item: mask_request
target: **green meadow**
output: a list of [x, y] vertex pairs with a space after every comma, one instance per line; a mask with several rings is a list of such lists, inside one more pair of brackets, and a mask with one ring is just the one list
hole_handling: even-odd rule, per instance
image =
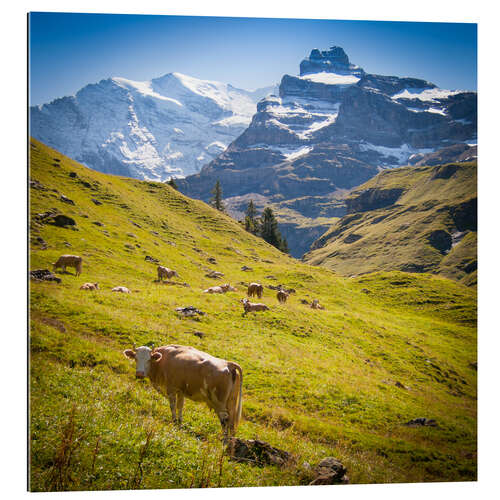
[[[237, 222], [200, 201], [190, 199], [164, 184], [96, 173], [32, 139], [30, 149], [30, 269], [49, 269], [62, 253], [83, 256], [83, 274], [56, 272], [62, 283], [30, 281], [30, 490], [37, 491], [225, 487], [309, 484], [313, 468], [323, 457], [334, 456], [347, 467], [350, 483], [370, 483], [477, 480], [477, 454], [476, 289], [440, 276], [397, 272], [378, 272], [351, 278], [292, 259], [247, 232]], [[243, 416], [236, 436], [246, 439], [260, 439], [291, 453], [292, 459], [286, 467], [252, 465], [231, 461], [223, 448], [218, 417], [204, 405], [186, 401], [183, 426], [172, 424], [168, 402], [146, 380], [136, 381], [134, 367], [121, 352], [135, 345], [185, 344], [240, 364], [243, 370]], [[262, 300], [271, 310], [243, 315], [242, 299], [249, 281], [259, 281], [266, 286]], [[156, 283], [156, 265], [144, 257], [150, 256], [178, 272], [177, 285]], [[39, 215], [51, 210], [73, 218], [77, 225], [58, 228]], [[239, 290], [222, 295], [203, 294], [204, 289], [227, 281]], [[296, 289], [286, 304], [279, 304], [271, 284]], [[191, 305], [207, 313], [203, 316], [182, 319], [174, 308]], [[421, 417], [437, 420], [437, 426], [405, 426], [409, 420]], [[300, 301], [317, 298], [325, 309], [316, 311]], [[79, 290], [84, 282], [99, 282], [98, 291]], [[110, 292], [118, 284], [130, 288], [131, 295]], [[219, 281], [204, 276], [212, 269], [225, 275]]]

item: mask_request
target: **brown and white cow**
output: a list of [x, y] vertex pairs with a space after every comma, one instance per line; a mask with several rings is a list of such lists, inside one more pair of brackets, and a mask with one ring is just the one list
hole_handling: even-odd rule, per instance
[[66, 272], [66, 268], [67, 266], [75, 268], [75, 273], [78, 277], [82, 270], [82, 264], [83, 260], [82, 257], [73, 255], [63, 255], [53, 264], [54, 272], [58, 268], [62, 268], [62, 272]]
[[248, 285], [247, 294], [249, 297], [253, 297], [255, 294], [259, 298], [261, 298], [263, 294], [263, 285], [259, 283], [251, 283]]
[[243, 375], [241, 367], [236, 363], [217, 358], [189, 346], [173, 345], [167, 345], [152, 350], [144, 345], [134, 350], [128, 349], [124, 351], [125, 356], [136, 361], [136, 378], [149, 377], [153, 387], [169, 399], [173, 419], [174, 423], [182, 423], [183, 406], [185, 397], [194, 401], [203, 402], [216, 412], [225, 435], [234, 435], [241, 417], [242, 403], [242, 391]]
[[283, 290], [278, 290], [277, 294], [277, 298], [280, 303], [284, 303], [286, 302], [289, 295], [288, 293]]
[[80, 290], [99, 290], [98, 283], [84, 283], [84, 284], [80, 286]]
[[247, 301], [249, 300], [245, 298], [240, 301], [243, 303], [244, 311], [243, 315], [249, 312], [256, 312], [269, 310], [269, 308], [267, 305], [260, 303], [254, 303]]
[[209, 294], [218, 293], [225, 293], [229, 291], [237, 291], [237, 288], [233, 287], [228, 283], [222, 285], [209, 287], [209, 288], [203, 291], [203, 293], [211, 293]]
[[178, 273], [176, 271], [163, 266], [158, 266], [157, 271], [158, 279], [161, 280], [165, 277], [170, 280], [173, 276], [179, 277]]

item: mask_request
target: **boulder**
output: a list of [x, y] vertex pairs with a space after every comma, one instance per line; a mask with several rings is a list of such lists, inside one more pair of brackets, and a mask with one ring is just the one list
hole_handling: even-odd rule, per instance
[[34, 270], [30, 271], [30, 278], [36, 281], [53, 281], [59, 283], [61, 282], [61, 278], [58, 277], [53, 274], [50, 270], [46, 269], [37, 269], [39, 270]]
[[74, 201], [62, 194], [61, 193], [60, 200], [68, 204], [75, 205]]
[[192, 317], [196, 315], [205, 315], [206, 313], [198, 309], [193, 306], [188, 306], [184, 307], [179, 307], [174, 310], [179, 313], [181, 316], [186, 317]]
[[76, 223], [74, 219], [70, 217], [63, 214], [58, 214], [52, 216], [48, 218], [47, 222], [53, 224], [58, 227], [76, 226]]
[[315, 468], [316, 478], [308, 484], [313, 485], [321, 485], [344, 484], [349, 482], [348, 476], [346, 474], [347, 470], [341, 462], [333, 457], [327, 457], [320, 462]]
[[412, 427], [421, 426], [428, 426], [437, 427], [437, 422], [433, 419], [429, 419], [421, 417], [420, 418], [416, 418], [411, 420], [404, 424], [404, 425]]
[[227, 446], [226, 450], [231, 459], [237, 462], [244, 462], [253, 464], [259, 466], [270, 465], [285, 466], [290, 462], [291, 456], [289, 452], [276, 448], [265, 442], [260, 440], [245, 440], [238, 438], [231, 438]]

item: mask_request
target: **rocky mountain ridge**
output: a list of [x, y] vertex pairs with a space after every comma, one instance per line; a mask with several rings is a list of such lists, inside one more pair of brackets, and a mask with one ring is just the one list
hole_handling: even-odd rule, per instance
[[[313, 50], [308, 58], [300, 62], [300, 76], [284, 75], [279, 86], [279, 95], [271, 95], [261, 100], [248, 128], [198, 174], [186, 178], [180, 183], [181, 190], [190, 196], [207, 200], [212, 186], [218, 178], [227, 198], [255, 195], [264, 195], [269, 203], [309, 196], [324, 196], [342, 189], [349, 189], [361, 184], [377, 174], [381, 169], [396, 167], [457, 144], [463, 147], [476, 144], [477, 136], [477, 96], [475, 92], [439, 89], [435, 84], [421, 79], [369, 74], [349, 61], [348, 57], [339, 46], [326, 51]], [[294, 241], [303, 240], [299, 232], [289, 243], [293, 255], [300, 256]], [[452, 154], [448, 161], [457, 159]]]
[[171, 73], [148, 81], [134, 81], [119, 77], [110, 78], [84, 87], [73, 96], [64, 97], [43, 105], [30, 107], [30, 135], [95, 170], [137, 178], [161, 181], [198, 172], [202, 166], [214, 158], [247, 127], [256, 108], [256, 102], [274, 89], [270, 87], [251, 92], [218, 82], [201, 80], [178, 73]]

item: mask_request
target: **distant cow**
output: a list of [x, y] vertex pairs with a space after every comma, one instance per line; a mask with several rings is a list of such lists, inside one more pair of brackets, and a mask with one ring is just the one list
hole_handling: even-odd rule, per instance
[[149, 347], [143, 346], [134, 350], [128, 349], [124, 351], [125, 356], [136, 361], [136, 378], [148, 377], [155, 388], [169, 399], [173, 422], [181, 424], [182, 420], [184, 397], [195, 401], [204, 402], [215, 411], [220, 421], [225, 437], [234, 435], [241, 417], [243, 373], [241, 367], [236, 363], [217, 358], [189, 346], [173, 345], [168, 345], [151, 350]]
[[170, 280], [173, 276], [179, 277], [178, 273], [175, 271], [166, 267], [162, 266], [158, 266], [157, 271], [159, 281], [160, 280], [161, 280], [165, 277]]
[[252, 298], [255, 294], [259, 298], [261, 298], [263, 294], [263, 286], [259, 283], [249, 283], [247, 291], [247, 295]]
[[75, 268], [75, 272], [77, 276], [81, 274], [82, 268], [82, 264], [83, 260], [82, 257], [73, 255], [62, 255], [53, 265], [54, 271], [58, 268], [62, 268], [62, 272], [66, 272], [66, 268], [67, 266]]
[[265, 311], [270, 309], [267, 305], [260, 303], [255, 303], [249, 302], [247, 298], [240, 300], [243, 304], [244, 310], [244, 314], [249, 313], [247, 312], [252, 312]]
[[85, 284], [81, 285], [80, 290], [99, 290], [98, 283], [83, 283]]
[[324, 307], [319, 304], [319, 300], [318, 299], [314, 299], [310, 307], [314, 309], [324, 309]]
[[212, 293], [210, 294], [217, 293], [225, 293], [229, 291], [236, 291], [238, 290], [234, 287], [233, 287], [228, 283], [222, 285], [209, 287], [208, 289], [204, 290], [203, 294], [204, 293]]
[[131, 293], [129, 289], [123, 286], [116, 286], [110, 291], [114, 292], [118, 292], [130, 294]]
[[289, 297], [289, 294], [283, 290], [278, 290], [277, 294], [277, 298], [280, 303], [284, 303], [286, 302], [288, 297]]

